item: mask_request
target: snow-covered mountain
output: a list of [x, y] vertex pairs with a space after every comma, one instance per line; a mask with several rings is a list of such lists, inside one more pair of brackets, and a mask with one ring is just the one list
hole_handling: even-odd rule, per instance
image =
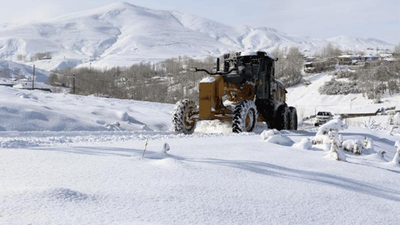
[[381, 40], [373, 38], [358, 38], [344, 35], [340, 35], [342, 36], [339, 36], [327, 39], [330, 42], [337, 45], [338, 47], [339, 45], [341, 49], [346, 50], [353, 50], [355, 49], [360, 50], [377, 49], [375, 48], [384, 49], [389, 49], [393, 47], [393, 45], [391, 45]]
[[128, 66], [136, 62], [147, 61], [159, 61], [164, 59], [181, 55], [187, 55], [193, 57], [203, 57], [209, 55], [219, 55], [226, 52], [249, 49], [270, 51], [278, 46], [282, 48], [293, 46], [298, 46], [304, 52], [315, 52], [330, 42], [344, 49], [364, 50], [368, 48], [392, 48], [394, 46], [383, 41], [372, 39], [348, 38], [333, 38], [327, 40], [289, 35], [270, 28], [255, 28], [247, 26], [236, 26], [226, 25], [212, 20], [174, 11], [155, 10], [132, 5], [127, 3], [116, 3], [104, 7], [63, 16], [43, 22], [20, 25], [5, 25], [0, 27], [0, 59], [16, 59], [18, 55], [24, 55], [31, 56], [37, 53], [52, 52], [52, 60], [43, 60], [35, 62], [37, 66], [46, 69], [61, 69], [69, 66], [86, 65], [90, 63], [94, 66], [108, 67], [115, 66]]

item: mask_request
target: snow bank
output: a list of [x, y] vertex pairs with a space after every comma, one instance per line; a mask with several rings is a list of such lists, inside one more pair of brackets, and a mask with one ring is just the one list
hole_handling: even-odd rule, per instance
[[215, 78], [213, 77], [207, 77], [203, 78], [200, 82], [201, 83], [211, 83], [215, 82]]
[[276, 144], [281, 145], [288, 146], [292, 146], [294, 142], [288, 137], [279, 131], [275, 129], [270, 129], [272, 130], [266, 130], [264, 131], [260, 134], [261, 138], [267, 142]]
[[293, 147], [296, 148], [303, 149], [307, 150], [312, 149], [312, 144], [310, 138], [301, 138], [303, 139], [299, 142], [294, 144]]
[[107, 98], [99, 98], [88, 96], [84, 96], [65, 94], [48, 93], [39, 91], [21, 90], [10, 88], [0, 87], [0, 127], [0, 131], [96, 131], [119, 130], [169, 131], [170, 127], [170, 118], [173, 106], [169, 104], [155, 103]]

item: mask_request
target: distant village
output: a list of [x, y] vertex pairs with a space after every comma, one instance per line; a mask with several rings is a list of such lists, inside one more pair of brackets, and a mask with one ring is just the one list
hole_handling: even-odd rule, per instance
[[381, 50], [378, 49], [376, 50], [369, 48], [367, 54], [357, 54], [350, 52], [346, 54], [339, 55], [334, 57], [324, 58], [312, 56], [305, 56], [304, 72], [309, 73], [313, 73], [320, 72], [328, 68], [333, 67], [336, 65], [345, 65], [349, 66], [349, 68], [354, 70], [364, 68], [364, 69], [376, 67], [382, 65], [387, 65], [395, 63], [400, 59], [400, 53], [390, 52], [389, 49]]

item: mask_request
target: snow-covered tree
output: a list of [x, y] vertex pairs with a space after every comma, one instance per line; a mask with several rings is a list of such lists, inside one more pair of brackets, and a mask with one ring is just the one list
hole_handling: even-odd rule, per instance
[[339, 144], [336, 138], [332, 138], [331, 141], [331, 145], [330, 150], [328, 154], [328, 156], [336, 160], [341, 161], [346, 161], [346, 157], [343, 151], [339, 148]]
[[1, 71], [0, 74], [1, 78], [5, 78], [6, 79], [11, 78], [11, 71], [9, 69], [5, 69]]

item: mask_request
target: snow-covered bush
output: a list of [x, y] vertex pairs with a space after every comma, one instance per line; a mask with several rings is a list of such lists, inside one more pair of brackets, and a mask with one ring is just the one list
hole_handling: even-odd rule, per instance
[[170, 149], [170, 147], [168, 143], [164, 143], [162, 152], [166, 154]]
[[391, 119], [391, 124], [394, 125], [400, 125], [400, 112], [396, 113]]
[[369, 153], [373, 153], [374, 151], [374, 147], [373, 140], [370, 138], [364, 137], [364, 147], [365, 151]]
[[339, 161], [346, 161], [346, 157], [345, 155], [339, 146], [339, 145], [338, 141], [334, 138], [332, 138], [331, 141], [331, 145], [330, 150], [328, 154], [328, 157], [332, 158]]
[[330, 144], [331, 140], [330, 139], [327, 135], [316, 135], [316, 136], [312, 138], [311, 142], [313, 145], [322, 144]]
[[318, 89], [318, 90], [320, 94], [329, 95], [339, 95], [356, 94], [361, 93], [361, 89], [358, 86], [356, 82], [350, 82], [338, 81], [334, 79], [336, 78], [332, 78], [331, 80], [327, 82]]
[[368, 120], [364, 120], [362, 124], [363, 127], [368, 129], [375, 130], [385, 130], [386, 128], [386, 126], [381, 124], [381, 123], [376, 122], [371, 116]]
[[296, 143], [291, 147], [294, 147], [296, 148], [308, 150], [312, 148], [312, 144], [309, 138], [302, 138], [302, 140], [300, 142]]
[[286, 146], [292, 146], [294, 142], [288, 137], [279, 131], [275, 129], [271, 129], [273, 130], [267, 130], [263, 131], [260, 135], [262, 139], [266, 141], [266, 142], [273, 143]]
[[331, 145], [332, 139], [334, 139], [339, 143], [339, 147], [341, 147], [342, 139], [341, 135], [338, 134], [338, 131], [347, 128], [347, 126], [343, 124], [340, 118], [339, 118], [332, 120], [325, 124], [320, 127], [315, 137], [312, 138], [312, 143], [313, 145], [322, 144], [327, 144]]
[[355, 140], [346, 140], [342, 143], [343, 149], [343, 150], [351, 152], [354, 154], [359, 155], [361, 155], [364, 149], [364, 144], [361, 140], [357, 139], [353, 139]]
[[343, 123], [341, 118], [337, 118], [328, 122], [320, 127], [316, 135], [327, 135], [332, 131], [338, 131], [343, 130], [348, 128], [348, 126], [344, 124]]

